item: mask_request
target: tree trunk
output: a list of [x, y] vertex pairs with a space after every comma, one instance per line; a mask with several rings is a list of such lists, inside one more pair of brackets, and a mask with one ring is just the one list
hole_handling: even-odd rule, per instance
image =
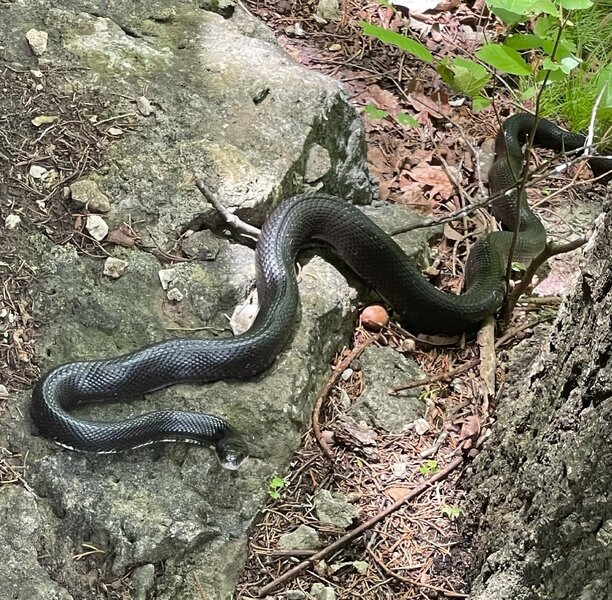
[[612, 597], [612, 223], [610, 197], [598, 222], [595, 233], [586, 249], [583, 267], [543, 345], [524, 348], [510, 369], [509, 381], [497, 408], [497, 426], [486, 450], [478, 457], [470, 483], [478, 524], [474, 547], [481, 569], [472, 590], [471, 600], [606, 600]]

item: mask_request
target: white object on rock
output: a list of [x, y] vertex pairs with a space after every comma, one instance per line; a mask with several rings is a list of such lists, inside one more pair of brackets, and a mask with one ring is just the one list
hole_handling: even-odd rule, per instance
[[26, 32], [25, 36], [33, 52], [37, 56], [41, 56], [45, 52], [47, 48], [48, 36], [47, 32], [37, 30], [33, 28]]
[[258, 297], [255, 289], [244, 302], [236, 306], [229, 321], [234, 335], [239, 335], [247, 331], [251, 326], [259, 310]]
[[5, 219], [5, 227], [10, 230], [15, 229], [21, 222], [21, 218], [18, 214], [10, 213]]
[[109, 228], [107, 224], [101, 216], [97, 215], [88, 215], [86, 223], [86, 228], [92, 237], [98, 242], [103, 240], [109, 232]]
[[29, 170], [29, 175], [34, 179], [43, 179], [48, 172], [46, 168], [39, 165], [32, 165]]
[[183, 300], [184, 296], [182, 292], [178, 289], [178, 288], [174, 287], [167, 291], [167, 296], [168, 300], [179, 302]]
[[168, 290], [170, 282], [175, 278], [176, 274], [176, 268], [171, 268], [169, 269], [163, 269], [158, 272], [158, 274], [163, 290]]
[[112, 278], [117, 279], [123, 274], [128, 265], [127, 261], [118, 258], [112, 257], [108, 257], [104, 264], [103, 274], [107, 276]]

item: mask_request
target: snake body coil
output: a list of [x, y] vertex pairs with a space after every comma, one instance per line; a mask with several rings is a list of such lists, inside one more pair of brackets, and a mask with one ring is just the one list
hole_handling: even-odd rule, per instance
[[[84, 403], [132, 398], [180, 382], [210, 382], [222, 379], [248, 379], [267, 369], [286, 344], [294, 326], [299, 299], [294, 267], [296, 256], [301, 246], [312, 239], [330, 244], [352, 270], [390, 302], [407, 328], [426, 333], [458, 333], [475, 329], [483, 318], [494, 313], [501, 305], [505, 290], [504, 277], [512, 231], [494, 232], [477, 242], [470, 254], [467, 266], [467, 289], [461, 296], [444, 293], [426, 281], [395, 242], [357, 208], [332, 196], [316, 193], [295, 196], [282, 203], [264, 224], [257, 246], [256, 259], [259, 312], [250, 330], [233, 338], [201, 340], [177, 339], [161, 342], [113, 359], [66, 363], [50, 371], [39, 380], [33, 392], [31, 415], [41, 434], [69, 448], [100, 453], [120, 451], [162, 441], [189, 441], [214, 446], [223, 466], [235, 469], [244, 456], [244, 444], [228, 423], [215, 416], [174, 410], [151, 412], [119, 422], [91, 422], [74, 418], [67, 410]], [[520, 174], [523, 160], [521, 146], [535, 123], [532, 115], [520, 114], [507, 119], [497, 138], [495, 162], [489, 176], [492, 195], [513, 187]], [[546, 237], [543, 225], [530, 209], [523, 194], [520, 198], [520, 222], [514, 260], [527, 262], [545, 247]], [[539, 120], [534, 142], [558, 151], [576, 149], [584, 144], [584, 136], [566, 132], [549, 121]], [[507, 229], [514, 229], [517, 195], [511, 192], [493, 205], [493, 211]], [[612, 171], [612, 159], [601, 158], [592, 160], [592, 166], [599, 171]]]

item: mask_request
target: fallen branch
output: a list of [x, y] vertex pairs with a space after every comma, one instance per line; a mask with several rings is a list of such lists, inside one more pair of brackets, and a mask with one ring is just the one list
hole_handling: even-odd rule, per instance
[[430, 488], [436, 483], [444, 479], [464, 462], [465, 458], [463, 454], [453, 460], [447, 467], [431, 476], [428, 480], [418, 485], [407, 494], [370, 519], [315, 554], [307, 558], [291, 569], [258, 590], [258, 597], [263, 598], [271, 591], [294, 578], [311, 565], [336, 551], [355, 539], [401, 507], [409, 501], [417, 497]]
[[331, 460], [334, 458], [331, 449], [328, 444], [324, 439], [320, 427], [320, 415], [324, 401], [327, 396], [342, 374], [350, 365], [353, 361], [357, 359], [366, 348], [374, 342], [378, 340], [378, 336], [374, 335], [357, 344], [349, 354], [341, 361], [337, 364], [325, 385], [316, 400], [312, 415], [312, 426], [314, 435], [318, 444], [326, 456]]

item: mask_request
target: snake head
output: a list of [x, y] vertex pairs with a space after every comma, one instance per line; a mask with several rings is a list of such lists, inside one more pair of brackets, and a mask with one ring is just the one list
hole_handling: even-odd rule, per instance
[[230, 470], [237, 470], [248, 455], [248, 450], [246, 444], [238, 434], [233, 433], [225, 436], [218, 441], [214, 447], [219, 462], [223, 468]]

